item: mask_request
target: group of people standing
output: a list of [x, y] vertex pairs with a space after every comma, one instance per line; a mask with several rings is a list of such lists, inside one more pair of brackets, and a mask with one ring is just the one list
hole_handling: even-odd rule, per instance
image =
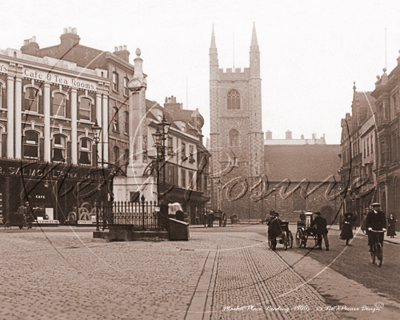
[[[371, 248], [374, 243], [375, 236], [372, 231], [386, 231], [386, 226], [387, 224], [387, 236], [392, 238], [396, 235], [395, 228], [395, 224], [397, 221], [392, 214], [390, 214], [387, 223], [385, 213], [380, 210], [380, 203], [373, 203], [363, 223], [362, 230], [367, 232], [368, 238], [368, 244]], [[324, 241], [326, 251], [329, 251], [329, 244], [327, 224], [326, 218], [321, 217], [321, 212], [314, 212], [314, 218], [309, 227], [315, 229], [314, 231], [317, 237], [316, 249], [322, 249], [322, 238]], [[282, 235], [281, 224], [278, 213], [271, 209], [270, 213], [270, 217], [266, 219], [268, 227], [268, 239], [271, 244], [271, 249], [275, 251], [277, 242], [276, 238]], [[353, 227], [356, 220], [356, 216], [349, 212], [345, 213], [342, 228], [340, 235], [340, 240], [346, 240], [346, 245], [350, 245], [349, 242], [353, 237]], [[382, 245], [384, 236], [383, 232], [379, 234], [379, 241]], [[304, 213], [300, 213], [300, 220], [304, 222], [306, 218]]]
[[[329, 243], [328, 234], [327, 223], [326, 219], [322, 217], [320, 212], [314, 212], [315, 217], [311, 223], [310, 228], [315, 229], [315, 233], [317, 237], [317, 242], [316, 249], [322, 249], [322, 240], [324, 240], [326, 251], [329, 251]], [[270, 212], [270, 218], [266, 219], [268, 227], [268, 239], [271, 244], [271, 249], [276, 251], [277, 240], [276, 238], [282, 235], [281, 225], [281, 221], [279, 218], [279, 214], [272, 209]], [[305, 221], [305, 215], [303, 212], [300, 216], [301, 221]]]

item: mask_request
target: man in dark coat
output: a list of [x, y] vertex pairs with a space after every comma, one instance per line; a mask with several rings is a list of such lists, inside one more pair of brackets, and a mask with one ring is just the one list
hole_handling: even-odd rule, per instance
[[277, 242], [276, 238], [282, 235], [281, 225], [281, 221], [279, 218], [279, 214], [276, 212], [272, 212], [271, 210], [271, 216], [267, 224], [268, 226], [268, 239], [271, 244], [271, 249], [274, 250], [276, 249]]
[[322, 238], [324, 239], [325, 247], [326, 247], [326, 251], [329, 251], [329, 241], [327, 235], [328, 234], [327, 223], [326, 219], [322, 217], [320, 212], [315, 212], [316, 217], [315, 218], [312, 223], [310, 227], [316, 227], [316, 233], [318, 241], [316, 248], [321, 249], [322, 243]]
[[28, 224], [27, 230], [28, 229], [32, 229], [32, 222], [34, 221], [34, 217], [32, 209], [28, 200], [27, 202], [26, 200], [25, 205], [26, 209], [25, 207], [26, 220]]
[[386, 217], [383, 211], [380, 210], [380, 203], [374, 203], [370, 206], [372, 206], [372, 210], [369, 211], [366, 218], [365, 226], [367, 230], [368, 238], [368, 244], [370, 248], [370, 251], [372, 251], [372, 247], [375, 243], [376, 236], [378, 237], [378, 241], [383, 245], [384, 232], [380, 232], [376, 234], [371, 230], [382, 231], [386, 231]]
[[356, 222], [356, 217], [350, 212], [349, 212], [344, 215], [342, 231], [341, 230], [340, 239], [342, 240], [346, 240], [346, 245], [349, 245], [349, 240], [353, 238], [352, 225], [355, 220]]

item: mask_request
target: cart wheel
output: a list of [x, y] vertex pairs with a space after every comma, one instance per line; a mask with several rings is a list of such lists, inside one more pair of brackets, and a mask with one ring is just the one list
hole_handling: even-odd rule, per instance
[[282, 241], [284, 248], [284, 250], [287, 250], [288, 244], [288, 237], [285, 231], [284, 233], [283, 231], [282, 236]]
[[298, 229], [296, 233], [296, 245], [300, 248], [301, 248], [303, 239], [303, 231], [300, 229]]
[[289, 245], [288, 243], [289, 248], [292, 248], [293, 246], [293, 236], [290, 230], [288, 233], [288, 239]]

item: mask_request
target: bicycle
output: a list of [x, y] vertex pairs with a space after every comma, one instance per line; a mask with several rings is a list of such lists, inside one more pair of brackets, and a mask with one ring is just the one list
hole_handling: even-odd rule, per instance
[[371, 256], [371, 260], [372, 264], [374, 264], [376, 259], [377, 261], [377, 263], [378, 267], [381, 267], [383, 260], [383, 247], [379, 241], [378, 235], [379, 233], [383, 233], [387, 230], [386, 229], [380, 230], [373, 230], [372, 228], [368, 228], [368, 231], [373, 232], [374, 236], [374, 244], [372, 245]]

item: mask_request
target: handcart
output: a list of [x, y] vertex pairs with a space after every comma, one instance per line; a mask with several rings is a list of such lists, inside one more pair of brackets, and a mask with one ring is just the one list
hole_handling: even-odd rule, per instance
[[311, 212], [306, 212], [305, 215], [306, 219], [303, 221], [298, 221], [297, 224], [296, 240], [296, 244], [300, 249], [301, 247], [306, 248], [308, 238], [314, 239], [315, 243], [316, 246], [318, 242], [317, 232], [316, 234], [316, 229], [311, 227], [311, 225], [313, 221], [313, 213]]

